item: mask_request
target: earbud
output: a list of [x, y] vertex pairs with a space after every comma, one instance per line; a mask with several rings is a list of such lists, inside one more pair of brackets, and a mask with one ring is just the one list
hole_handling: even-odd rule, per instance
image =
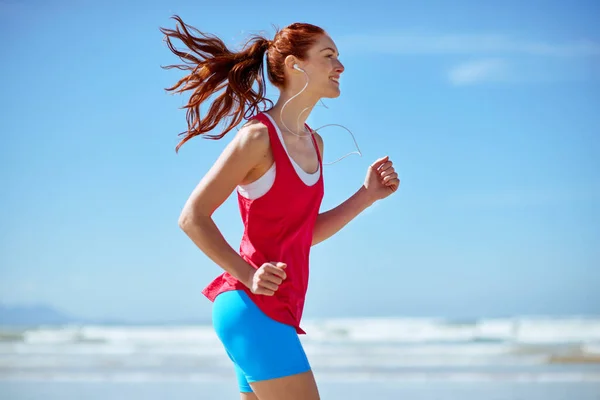
[[300, 68], [296, 63], [295, 65], [294, 63], [293, 68], [302, 72], [306, 72], [304, 70]]

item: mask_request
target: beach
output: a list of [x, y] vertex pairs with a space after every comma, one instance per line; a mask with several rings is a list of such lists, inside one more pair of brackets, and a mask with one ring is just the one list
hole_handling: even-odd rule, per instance
[[[432, 382], [414, 383], [393, 383], [371, 382], [351, 383], [320, 383], [319, 388], [322, 400], [397, 400], [401, 399], [420, 400], [443, 400], [448, 399], [481, 400], [600, 400], [600, 382], [588, 383], [449, 383]], [[68, 383], [46, 382], [30, 383], [0, 382], [0, 395], [2, 399], [19, 400], [110, 400], [130, 400], [134, 399], [155, 400], [161, 399], [184, 400], [214, 400], [239, 399], [236, 387], [231, 383], [188, 383], [184, 382], [174, 383], [110, 383], [106, 382], [96, 383]]]
[[[600, 318], [572, 317], [521, 317], [459, 321], [431, 318], [370, 318], [314, 320], [305, 322], [306, 335], [301, 338], [314, 371], [323, 399], [496, 399], [575, 400], [600, 399]], [[62, 326], [4, 327], [0, 328], [0, 398], [13, 400], [56, 399], [239, 399], [231, 364], [210, 325], [153, 326], [66, 325]]]

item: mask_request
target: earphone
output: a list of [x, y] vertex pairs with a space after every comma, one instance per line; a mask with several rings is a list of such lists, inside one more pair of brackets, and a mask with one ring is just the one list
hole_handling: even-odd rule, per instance
[[[280, 117], [281, 121], [284, 126], [288, 131], [296, 136], [301, 137], [311, 137], [312, 135], [311, 131], [306, 132], [306, 125], [304, 129], [306, 133], [305, 135], [300, 135], [296, 133], [287, 127], [282, 116], [284, 108], [286, 107], [288, 103], [298, 96], [307, 88], [309, 81], [309, 77], [307, 73], [301, 68], [297, 64], [293, 64], [293, 68], [304, 73], [307, 79], [306, 83], [301, 91], [286, 101], [280, 111]], [[336, 163], [340, 161], [348, 156], [352, 154], [357, 154], [362, 157], [362, 153], [359, 148], [356, 140], [353, 133], [349, 129], [344, 126], [337, 124], [328, 124], [314, 130], [316, 132], [321, 129], [325, 127], [332, 126], [337, 126], [342, 128], [349, 132], [353, 140], [357, 150], [347, 154], [333, 162], [329, 163], [323, 163], [323, 165], [331, 165]], [[306, 107], [298, 116], [298, 121], [302, 114], [307, 110], [312, 109], [312, 107]], [[323, 106], [327, 107], [323, 103]]]
[[[296, 133], [287, 127], [284, 121], [283, 116], [283, 111], [289, 102], [301, 94], [307, 88], [309, 81], [309, 77], [307, 73], [301, 68], [297, 64], [293, 64], [293, 68], [305, 74], [307, 79], [305, 85], [300, 91], [285, 102], [280, 111], [280, 119], [285, 128], [291, 133], [296, 136], [301, 137], [312, 137], [312, 132], [310, 131], [318, 132], [320, 129], [331, 126], [337, 126], [342, 128], [346, 130], [351, 136], [355, 145], [357, 151], [350, 152], [333, 162], [328, 163], [322, 162], [323, 165], [332, 165], [351, 155], [352, 154], [356, 154], [362, 157], [362, 153], [359, 148], [356, 140], [353, 133], [349, 129], [342, 125], [336, 124], [328, 124], [315, 129], [308, 128], [305, 123], [304, 129], [306, 133], [305, 135], [300, 135]], [[302, 114], [306, 111], [314, 107], [308, 107], [301, 111], [301, 112], [298, 116], [297, 122], [298, 122]], [[321, 99], [320, 101], [325, 108], [329, 108], [324, 104], [323, 104]]]

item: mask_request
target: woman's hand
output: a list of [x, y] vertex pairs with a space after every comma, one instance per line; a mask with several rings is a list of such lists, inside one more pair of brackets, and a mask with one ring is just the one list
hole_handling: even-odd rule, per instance
[[374, 202], [385, 198], [396, 191], [400, 185], [400, 181], [391, 161], [388, 156], [386, 156], [375, 161], [368, 169], [364, 185], [369, 196]]
[[269, 296], [273, 296], [287, 276], [284, 270], [287, 265], [281, 262], [269, 262], [264, 264], [259, 268], [252, 271], [249, 281], [246, 285], [251, 291], [251, 293]]

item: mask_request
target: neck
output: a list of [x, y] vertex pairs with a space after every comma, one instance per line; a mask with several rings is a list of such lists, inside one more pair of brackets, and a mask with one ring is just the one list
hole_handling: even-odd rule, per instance
[[282, 90], [279, 98], [273, 108], [269, 110], [269, 115], [274, 118], [281, 130], [291, 131], [296, 134], [302, 136], [307, 135], [304, 125], [310, 113], [319, 99], [309, 93], [304, 92], [297, 96], [293, 97], [303, 89], [301, 87], [296, 89]]

